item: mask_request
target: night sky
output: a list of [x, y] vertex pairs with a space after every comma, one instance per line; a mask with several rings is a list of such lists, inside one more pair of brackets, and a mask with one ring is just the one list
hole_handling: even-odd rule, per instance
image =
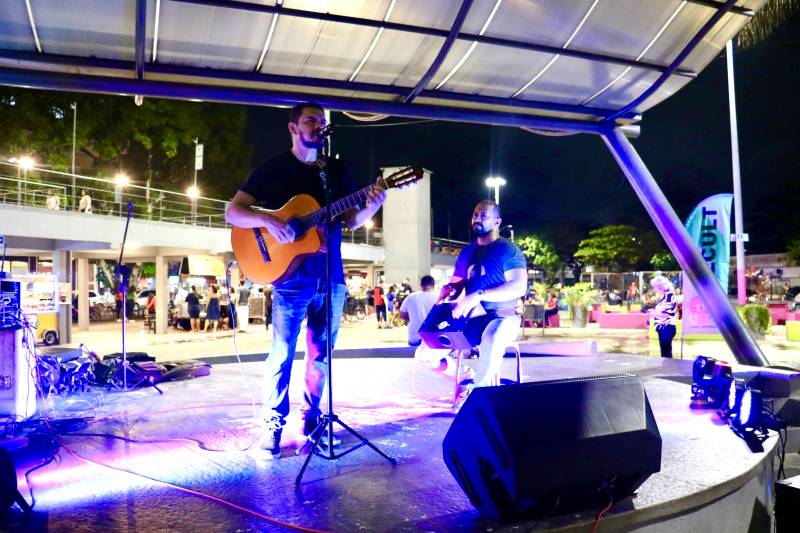
[[[433, 172], [431, 191], [435, 236], [457, 239], [468, 240], [468, 218], [474, 204], [489, 193], [483, 182], [487, 176], [502, 175], [509, 183], [500, 190], [504, 224], [513, 224], [516, 235], [533, 233], [553, 241], [560, 253], [568, 253], [590, 230], [608, 224], [631, 224], [647, 231], [655, 228], [600, 137], [592, 135], [545, 137], [513, 128], [441, 122], [428, 122], [401, 126], [369, 127], [334, 112], [333, 121], [340, 126], [334, 134], [333, 147], [353, 168], [357, 181], [365, 185], [384, 166], [420, 164]], [[747, 253], [784, 252], [789, 240], [800, 238], [800, 137], [796, 123], [800, 115], [800, 46], [800, 17], [786, 23], [762, 43], [748, 50], [736, 50], [735, 62], [745, 230], [750, 236]], [[632, 141], [683, 221], [699, 201], [712, 194], [732, 192], [732, 183], [725, 56], [723, 52], [694, 80], [675, 95], [644, 114], [641, 137]], [[254, 163], [289, 148], [285, 109], [250, 108], [249, 136], [254, 146]], [[393, 117], [382, 121], [394, 123], [407, 120]]]

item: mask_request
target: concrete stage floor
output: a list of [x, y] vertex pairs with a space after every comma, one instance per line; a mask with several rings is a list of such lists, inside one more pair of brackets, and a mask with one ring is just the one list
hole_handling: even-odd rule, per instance
[[[292, 531], [277, 521], [316, 531], [528, 531], [534, 529], [589, 531], [599, 508], [564, 515], [557, 508], [543, 521], [500, 525], [480, 518], [441, 460], [441, 442], [453, 418], [449, 404], [452, 386], [444, 377], [419, 368], [412, 386], [415, 363], [409, 358], [341, 358], [333, 363], [336, 414], [399, 462], [395, 468], [369, 448], [362, 448], [334, 462], [314, 457], [299, 489], [293, 483], [305, 457], [293, 453], [301, 442], [296, 407], [301, 396], [301, 362], [296, 360], [291, 393], [293, 413], [284, 432], [282, 459], [271, 460], [253, 449], [262, 429], [254, 426], [251, 389], [258, 400], [262, 364], [216, 364], [208, 377], [163, 384], [163, 397], [148, 388], [124, 393], [90, 394], [57, 401], [50, 412], [56, 418], [92, 416], [89, 427], [60, 437], [61, 446], [56, 460], [24, 477], [23, 473], [47, 456], [15, 451], [20, 491], [30, 501], [29, 490], [35, 495], [34, 517], [26, 521], [17, 512], [6, 516], [5, 528], [12, 531], [182, 531], [201, 532]], [[689, 409], [691, 362], [617, 354], [580, 357], [524, 357], [524, 381], [625, 372], [642, 376], [663, 440], [662, 469], [642, 485], [634, 498], [618, 502], [602, 520], [599, 530], [669, 531], [751, 531], [769, 527], [770, 501], [755, 507], [752, 495], [770, 490], [776, 435], [764, 442], [765, 452], [753, 453], [714, 413]], [[513, 359], [504, 360], [504, 375], [513, 375]]]

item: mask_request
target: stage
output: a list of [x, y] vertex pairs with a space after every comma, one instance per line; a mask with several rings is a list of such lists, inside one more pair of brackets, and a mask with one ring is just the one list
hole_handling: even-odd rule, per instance
[[[301, 368], [296, 360], [291, 392], [293, 412], [283, 435], [283, 458], [274, 461], [249, 447], [260, 437], [260, 427], [254, 427], [251, 388], [259, 404], [261, 363], [215, 364], [209, 377], [163, 384], [163, 397], [151, 389], [59, 399], [53, 407], [58, 418], [92, 416], [88, 427], [75, 432], [63, 427], [57, 460], [29, 474], [30, 487], [22, 474], [49, 456], [16, 450], [19, 489], [30, 502], [29, 487], [37, 500], [32, 518], [26, 523], [18, 513], [10, 517], [12, 531], [291, 531], [270, 519], [312, 530], [345, 532], [368, 531], [528, 531], [535, 528], [564, 531], [589, 531], [600, 508], [565, 514], [557, 509], [537, 523], [498, 524], [480, 518], [443, 463], [441, 442], [453, 419], [449, 403], [453, 385], [442, 376], [416, 367], [411, 358], [342, 357], [333, 363], [336, 414], [397, 461], [394, 467], [369, 448], [362, 448], [334, 462], [313, 457], [300, 487], [295, 489], [295, 478], [305, 457], [294, 454], [301, 441], [296, 407], [301, 394]], [[523, 381], [532, 381], [623, 372], [641, 375], [663, 440], [662, 468], [642, 485], [634, 498], [616, 503], [600, 523], [600, 531], [748, 531], [769, 529], [772, 506], [772, 464], [778, 438], [774, 434], [763, 444], [765, 451], [754, 454], [713, 411], [689, 409], [691, 362], [640, 356], [602, 354], [593, 356], [523, 357]], [[504, 376], [513, 376], [513, 358], [504, 360]]]

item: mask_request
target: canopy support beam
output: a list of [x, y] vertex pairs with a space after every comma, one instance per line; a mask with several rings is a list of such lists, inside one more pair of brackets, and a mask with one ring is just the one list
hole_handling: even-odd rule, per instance
[[438, 70], [455, 42], [458, 34], [463, 26], [465, 20], [474, 0], [463, 0], [462, 4], [456, 16], [449, 34], [445, 40], [433, 62], [417, 84], [409, 94], [404, 97], [403, 102], [410, 103], [425, 87]]
[[653, 177], [632, 145], [619, 128], [614, 129], [602, 135], [603, 139], [619, 165], [677, 261], [694, 286], [713, 320], [738, 362], [749, 365], [762, 367], [770, 364], [738, 315], [683, 225]]

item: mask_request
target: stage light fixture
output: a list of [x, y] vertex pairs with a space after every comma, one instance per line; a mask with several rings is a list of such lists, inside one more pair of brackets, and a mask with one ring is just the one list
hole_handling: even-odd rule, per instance
[[726, 399], [720, 408], [720, 415], [724, 418], [729, 419], [735, 417], [739, 411], [746, 387], [744, 380], [740, 379], [734, 379], [729, 386]]
[[710, 406], [714, 408], [721, 408], [728, 398], [730, 384], [733, 380], [732, 370], [729, 363], [704, 356], [698, 356], [693, 365], [692, 401], [695, 407]]
[[739, 410], [737, 414], [733, 419], [733, 423], [740, 428], [747, 428], [758, 429], [763, 426], [763, 399], [761, 391], [757, 389], [748, 388], [743, 393]]

